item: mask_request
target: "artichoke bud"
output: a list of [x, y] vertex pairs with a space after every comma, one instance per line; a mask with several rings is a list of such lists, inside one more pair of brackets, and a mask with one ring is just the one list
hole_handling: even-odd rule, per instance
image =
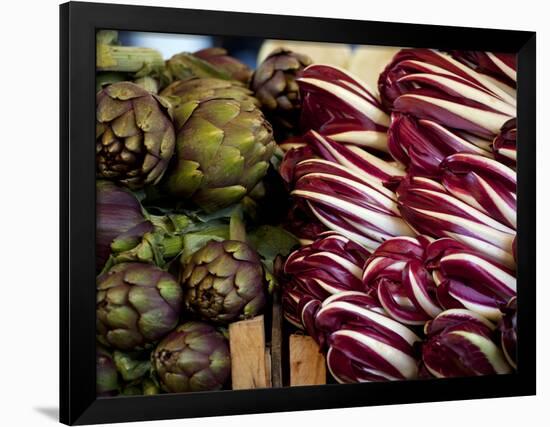
[[222, 388], [229, 378], [231, 363], [228, 342], [226, 337], [212, 326], [202, 322], [188, 322], [181, 325], [161, 341], [152, 354], [151, 358], [154, 370], [159, 380], [160, 386], [165, 392], [185, 392], [218, 390]]
[[182, 233], [191, 223], [190, 217], [183, 215], [177, 215], [155, 216], [151, 215], [147, 221], [137, 226], [118, 236], [112, 241], [111, 246], [112, 255], [109, 262], [106, 266], [106, 270], [114, 264], [125, 262], [139, 262], [152, 263], [160, 267], [163, 267], [183, 250], [183, 238]]
[[99, 272], [109, 258], [111, 251], [119, 252], [135, 247], [142, 234], [149, 231], [153, 228], [146, 218], [140, 203], [133, 193], [108, 181], [97, 181], [96, 186], [96, 230], [97, 234], [96, 243], [96, 267]]
[[264, 117], [250, 91], [237, 83], [209, 78], [175, 82], [162, 92], [162, 96], [168, 97], [177, 130], [176, 155], [165, 181], [165, 189], [172, 195], [190, 199], [201, 208], [208, 212], [213, 212], [239, 202], [266, 174], [275, 145], [271, 126]]
[[152, 377], [148, 378], [145, 378], [142, 382], [142, 386], [143, 394], [146, 395], [155, 395], [160, 393], [160, 387], [157, 381]]
[[286, 49], [280, 48], [275, 50], [261, 63], [252, 77], [251, 88], [261, 103], [264, 110], [272, 122], [283, 131], [291, 131], [298, 127], [301, 105], [300, 93], [296, 78], [299, 73], [312, 62], [308, 56], [290, 51]]
[[124, 381], [133, 381], [141, 378], [150, 372], [151, 368], [150, 359], [140, 360], [140, 353], [126, 353], [114, 350], [113, 357], [116, 368], [121, 375]]
[[97, 294], [96, 307], [97, 337], [99, 342], [106, 346], [125, 351], [137, 351], [149, 348], [175, 327], [179, 319], [182, 299], [182, 292], [179, 285], [172, 275], [151, 264], [135, 263], [122, 263], [114, 266], [97, 278]]
[[232, 79], [240, 82], [244, 84], [247, 84], [252, 74], [252, 70], [245, 64], [233, 57], [229, 56], [227, 51], [224, 48], [213, 47], [200, 50], [194, 53], [193, 55], [207, 62], [221, 70], [222, 70]]
[[97, 173], [100, 177], [116, 181], [133, 189], [138, 189], [150, 184], [157, 184], [162, 177], [174, 152], [175, 138], [173, 125], [170, 118], [157, 97], [138, 85], [130, 82], [119, 82], [108, 86], [97, 94], [96, 127], [96, 147]]
[[210, 241], [191, 256], [182, 271], [180, 278], [184, 294], [184, 302], [187, 309], [202, 318], [216, 323], [223, 324], [242, 319], [254, 317], [263, 309], [266, 301], [266, 286], [262, 262], [256, 251], [245, 242], [234, 240]]
[[96, 355], [96, 394], [99, 396], [113, 396], [118, 394], [119, 390], [119, 384], [117, 370], [113, 357], [106, 349], [100, 346], [97, 346]]

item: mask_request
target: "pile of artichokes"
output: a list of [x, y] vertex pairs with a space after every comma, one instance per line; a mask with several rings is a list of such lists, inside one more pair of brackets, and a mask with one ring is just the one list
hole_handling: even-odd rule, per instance
[[422, 49], [396, 50], [373, 88], [341, 67], [315, 63], [303, 52], [280, 47], [266, 55], [254, 71], [220, 46], [163, 59], [154, 49], [119, 46], [116, 31], [97, 32], [96, 150], [97, 395], [104, 396], [210, 391], [231, 388], [228, 324], [256, 316], [270, 309], [274, 292], [281, 294], [286, 333], [299, 329], [313, 338], [325, 354], [331, 382], [357, 382], [507, 373], [516, 369], [516, 319], [515, 238], [516, 220], [515, 63], [507, 56], [478, 52], [440, 52]]
[[[270, 291], [277, 286], [272, 265], [276, 256], [286, 256], [298, 243], [296, 238], [280, 226], [284, 218], [267, 225], [259, 214], [274, 202], [265, 202], [267, 188], [284, 187], [274, 166], [276, 147], [272, 126], [251, 83], [253, 71], [222, 48], [211, 48], [192, 53], [182, 52], [164, 61], [153, 49], [119, 45], [114, 31], [99, 31], [97, 35], [96, 157], [97, 225], [96, 256], [97, 282], [97, 394], [107, 396], [217, 390], [230, 387], [230, 359], [227, 328], [231, 322], [248, 319], [262, 313], [271, 300]], [[288, 87], [295, 99], [298, 94], [296, 81]], [[295, 115], [299, 107], [294, 100]]]

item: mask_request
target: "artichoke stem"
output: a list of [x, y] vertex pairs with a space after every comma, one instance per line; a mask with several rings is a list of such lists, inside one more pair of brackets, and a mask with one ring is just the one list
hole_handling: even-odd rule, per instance
[[146, 66], [153, 68], [162, 67], [164, 63], [162, 56], [157, 50], [149, 48], [134, 47], [126, 46], [119, 46], [103, 44], [97, 44], [96, 69], [100, 71], [137, 72]]
[[229, 234], [230, 240], [240, 241], [246, 243], [246, 231], [244, 222], [242, 218], [242, 209], [237, 207], [232, 214], [230, 220], [230, 227]]
[[163, 241], [163, 255], [165, 259], [169, 259], [174, 257], [180, 253], [183, 249], [183, 241], [182, 237], [178, 236], [172, 237], [165, 237]]

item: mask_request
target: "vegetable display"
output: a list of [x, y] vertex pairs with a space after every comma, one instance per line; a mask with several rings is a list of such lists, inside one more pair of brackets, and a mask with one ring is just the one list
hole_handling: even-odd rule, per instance
[[[358, 47], [356, 61], [350, 48], [346, 60], [300, 42], [265, 41], [255, 70], [228, 45], [178, 53], [165, 59], [154, 49], [120, 45], [115, 31], [98, 31], [96, 118], [96, 337], [97, 396], [107, 396], [209, 391], [233, 388], [235, 346], [231, 340], [233, 327], [262, 317], [267, 348], [260, 358], [288, 357], [286, 347], [268, 341], [274, 337], [307, 336], [324, 359], [328, 383], [350, 383], [507, 374], [517, 370], [516, 226], [517, 218], [516, 64], [513, 55], [490, 52], [393, 48], [385, 52]], [[289, 385], [287, 363], [279, 363], [283, 372], [282, 385]], [[349, 69], [370, 78], [367, 84]]]

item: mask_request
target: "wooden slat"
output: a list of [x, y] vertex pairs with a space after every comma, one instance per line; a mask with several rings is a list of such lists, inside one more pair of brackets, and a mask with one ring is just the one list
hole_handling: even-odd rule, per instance
[[270, 348], [268, 346], [265, 351], [265, 355], [266, 375], [266, 386], [268, 387], [272, 387], [272, 357]]
[[292, 334], [289, 339], [290, 367], [290, 386], [315, 385], [321, 385], [326, 383], [326, 367], [324, 355], [319, 350], [317, 343], [311, 337], [302, 335]]
[[266, 347], [265, 340], [264, 319], [263, 315], [247, 320], [241, 321], [230, 324], [229, 329], [229, 335], [231, 358], [231, 365], [232, 387], [234, 390], [241, 389], [264, 388], [268, 386], [266, 379], [267, 372], [266, 365]]
[[283, 387], [282, 372], [282, 317], [282, 310], [280, 302], [280, 294], [277, 290], [273, 295], [272, 317], [271, 340], [271, 382], [273, 387]]

